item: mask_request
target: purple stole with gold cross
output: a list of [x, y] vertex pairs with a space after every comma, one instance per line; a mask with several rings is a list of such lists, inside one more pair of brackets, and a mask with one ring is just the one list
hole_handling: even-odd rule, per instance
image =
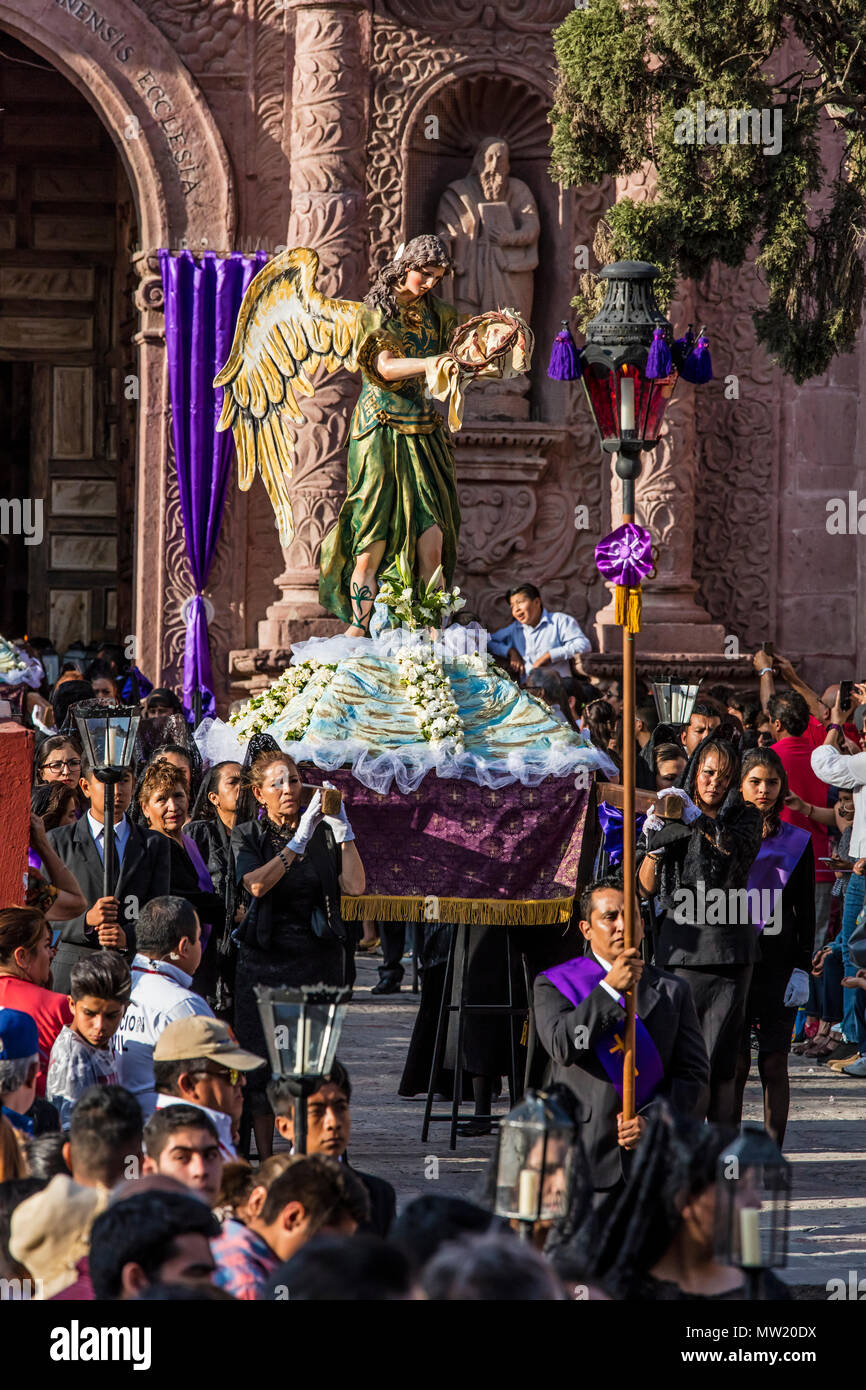
[[[542, 973], [576, 1008], [604, 978], [606, 972], [594, 958], [585, 956], [575, 958]], [[640, 1018], [636, 1018], [636, 1071], [635, 1104], [638, 1111], [652, 1100], [663, 1079], [664, 1071], [660, 1055], [651, 1036]], [[622, 1030], [614, 1028], [596, 1041], [594, 1046], [597, 1057], [621, 1098], [623, 1093], [624, 1020]], [[619, 995], [620, 1006], [625, 1007], [624, 997]]]

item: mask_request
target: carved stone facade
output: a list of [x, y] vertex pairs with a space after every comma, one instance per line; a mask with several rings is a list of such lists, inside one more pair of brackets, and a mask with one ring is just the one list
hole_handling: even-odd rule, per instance
[[[308, 243], [321, 254], [325, 291], [358, 298], [399, 242], [432, 227], [442, 190], [465, 172], [477, 143], [491, 135], [508, 140], [513, 175], [530, 186], [542, 223], [532, 322], [537, 342], [525, 420], [473, 420], [454, 439], [463, 524], [457, 576], [472, 612], [493, 628], [509, 617], [501, 594], [517, 578], [539, 583], [549, 606], [569, 610], [609, 648], [608, 595], [594, 567], [594, 543], [617, 519], [618, 497], [579, 386], [548, 381], [545, 368], [551, 341], [573, 295], [582, 248], [591, 248], [597, 219], [618, 191], [649, 197], [653, 171], [642, 171], [617, 190], [608, 185], [562, 192], [548, 176], [554, 28], [572, 8], [566, 0], [277, 0], [101, 0], [95, 9], [72, 0], [0, 0], [0, 25], [83, 90], [121, 151], [138, 220], [136, 327], [128, 347], [137, 353], [135, 605], [139, 663], [154, 679], [179, 684], [183, 644], [182, 606], [192, 589], [184, 555], [170, 441], [162, 293], [156, 256], [158, 247], [248, 251]], [[714, 271], [702, 285], [683, 285], [672, 315], [679, 331], [688, 320], [710, 327], [716, 381], [702, 388], [678, 387], [660, 449], [645, 459], [636, 506], [661, 549], [657, 578], [645, 589], [645, 659], [692, 653], [726, 668], [723, 639], [735, 637], [744, 651], [769, 635], [793, 658], [810, 649], [850, 676], [862, 620], [856, 536], [827, 536], [826, 499], [862, 487], [864, 353], [839, 361], [825, 378], [798, 390], [776, 372], [756, 345], [749, 313], [757, 277], [750, 268]], [[344, 496], [346, 429], [359, 384], [346, 376], [329, 379], [305, 405], [306, 423], [299, 427], [292, 494], [298, 530], [283, 553], [260, 480], [247, 495], [231, 485], [207, 597], [215, 608], [210, 640], [220, 706], [283, 666], [291, 640], [339, 627], [317, 604], [318, 554]]]

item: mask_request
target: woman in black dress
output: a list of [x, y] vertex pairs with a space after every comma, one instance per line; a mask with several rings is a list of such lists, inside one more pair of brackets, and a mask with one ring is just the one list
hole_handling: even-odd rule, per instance
[[230, 838], [236, 819], [237, 806], [242, 780], [241, 764], [233, 761], [216, 763], [204, 778], [190, 820], [184, 828], [185, 835], [194, 842], [205, 863], [216, 894], [223, 899], [224, 911], [219, 928], [215, 927], [215, 938], [210, 956], [210, 976], [207, 982], [207, 997], [218, 1017], [231, 1021], [233, 1017], [237, 947], [231, 936], [243, 916], [243, 909], [237, 906], [238, 892], [231, 855]]
[[[264, 809], [264, 818], [237, 824], [230, 837], [237, 881], [253, 901], [237, 931], [239, 950], [236, 978], [235, 1030], [242, 1046], [265, 1057], [267, 1053], [254, 992], [255, 986], [341, 985], [347, 982], [346, 932], [340, 913], [340, 894], [363, 895], [366, 877], [344, 806], [337, 817], [323, 817], [318, 790], [302, 815], [300, 806], [302, 781], [296, 765], [285, 752], [270, 750], [253, 757], [247, 778], [256, 802]], [[266, 1099], [267, 1067], [248, 1075], [245, 1100], [252, 1114], [259, 1158], [268, 1158], [273, 1146], [273, 1116]]]
[[224, 924], [224, 906], [222, 898], [216, 893], [205, 863], [194, 841], [183, 832], [189, 806], [188, 785], [184, 771], [168, 761], [158, 760], [149, 765], [142, 778], [138, 794], [140, 811], [148, 828], [164, 835], [170, 840], [170, 893], [189, 901], [198, 915], [201, 924], [202, 958], [191, 987], [213, 1006], [214, 957], [217, 940]]
[[784, 1140], [790, 1101], [788, 1060], [798, 1005], [808, 1002], [816, 924], [815, 907], [815, 865], [810, 832], [781, 820], [789, 790], [785, 767], [774, 750], [757, 748], [745, 753], [740, 776], [742, 797], [762, 813], [763, 835], [760, 851], [753, 864], [748, 885], [761, 912], [754, 922], [759, 942], [760, 959], [755, 965], [748, 1000], [737, 1077], [738, 1110], [741, 1114], [743, 1094], [751, 1066], [751, 1043], [753, 1029], [758, 1041], [758, 1069], [763, 1089], [765, 1124], [781, 1150]]
[[[564, 1281], [597, 1283], [612, 1299], [650, 1301], [746, 1301], [752, 1296], [744, 1270], [724, 1262], [715, 1252], [715, 1216], [718, 1162], [735, 1137], [735, 1131], [711, 1124], [701, 1125], [674, 1112], [663, 1102], [651, 1107], [648, 1127], [638, 1147], [627, 1183], [620, 1195], [588, 1215], [568, 1244], [558, 1247], [551, 1259]], [[763, 1299], [784, 1301], [790, 1297], [786, 1286], [768, 1269], [761, 1273], [759, 1296]]]
[[682, 820], [663, 820], [652, 812], [648, 814], [637, 849], [639, 889], [662, 910], [655, 945], [655, 965], [685, 978], [692, 992], [711, 1066], [707, 1119], [729, 1125], [736, 1119], [735, 1077], [754, 962], [758, 957], [756, 932], [746, 911], [740, 913], [740, 899], [733, 890], [744, 890], [762, 839], [762, 817], [757, 808], [744, 802], [739, 789], [740, 758], [733, 745], [711, 733], [695, 750], [684, 772], [680, 787], [660, 789], [658, 798], [678, 798], [683, 802]]

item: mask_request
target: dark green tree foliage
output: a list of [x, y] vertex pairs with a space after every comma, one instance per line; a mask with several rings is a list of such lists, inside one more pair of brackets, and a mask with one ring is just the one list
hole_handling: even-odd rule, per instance
[[[559, 77], [552, 120], [552, 176], [569, 187], [634, 173], [647, 163], [655, 165], [657, 180], [652, 202], [623, 199], [610, 208], [596, 238], [596, 253], [603, 262], [631, 256], [655, 262], [660, 268], [659, 302], [670, 300], [678, 274], [700, 279], [715, 260], [732, 267], [741, 265], [753, 243], [768, 299], [753, 315], [759, 339], [798, 383], [824, 372], [834, 356], [853, 349], [866, 289], [861, 255], [866, 234], [866, 0], [656, 0], [589, 0], [587, 9], [575, 9], [554, 34]], [[703, 101], [708, 139], [715, 115], [778, 109], [782, 118], [779, 153], [764, 153], [765, 140], [730, 139], [730, 120], [721, 127], [722, 143], [698, 143], [699, 120], [693, 141], [681, 113], [695, 113]], [[600, 307], [601, 287], [593, 276], [584, 276], [576, 303], [583, 325]], [[824, 168], [820, 136], [835, 127], [838, 137], [823, 141], [831, 167]], [[780, 50], [791, 36], [799, 58], [784, 60]]]

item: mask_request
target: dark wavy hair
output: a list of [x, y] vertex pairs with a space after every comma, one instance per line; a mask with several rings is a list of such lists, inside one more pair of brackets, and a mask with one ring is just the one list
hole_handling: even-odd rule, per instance
[[769, 768], [780, 777], [781, 785], [779, 794], [771, 810], [764, 816], [763, 837], [766, 838], [777, 833], [781, 824], [781, 816], [789, 790], [788, 778], [784, 765], [776, 752], [770, 748], [756, 748], [750, 750], [744, 755], [740, 769], [739, 782], [741, 788], [747, 774], [755, 767], [762, 766]]
[[420, 270], [427, 266], [440, 266], [449, 271], [453, 269], [453, 261], [444, 243], [438, 236], [426, 234], [414, 238], [406, 244], [400, 255], [386, 264], [379, 272], [364, 300], [364, 304], [370, 309], [381, 310], [386, 320], [397, 316], [398, 306], [394, 291], [397, 284], [401, 281], [408, 270], [415, 269]]

